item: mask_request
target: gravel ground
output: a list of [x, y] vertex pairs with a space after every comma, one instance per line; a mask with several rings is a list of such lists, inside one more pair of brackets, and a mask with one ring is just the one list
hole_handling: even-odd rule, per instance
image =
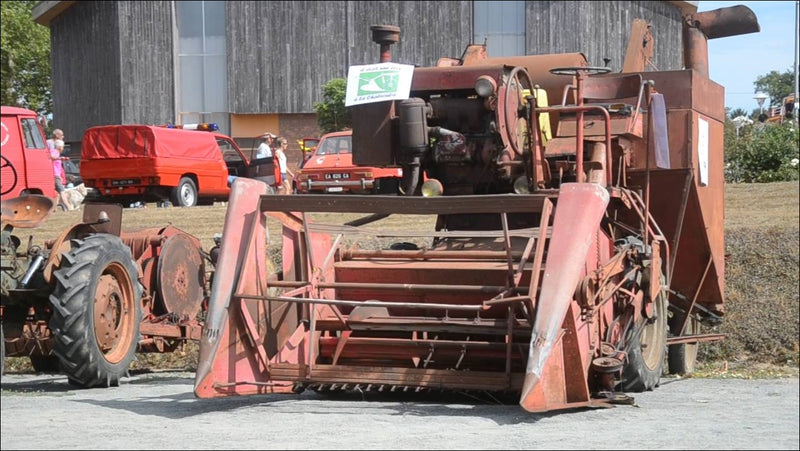
[[583, 409], [541, 414], [527, 414], [519, 406], [482, 402], [456, 393], [447, 397], [387, 396], [370, 393], [326, 396], [309, 391], [299, 395], [273, 395], [207, 400], [196, 399], [192, 392], [194, 373], [165, 372], [134, 375], [123, 380], [120, 388], [77, 390], [69, 386], [64, 375], [5, 374], [2, 378], [0, 448], [6, 449], [484, 449], [799, 449], [798, 379], [663, 379], [660, 387], [651, 392], [635, 394], [635, 406], [619, 406], [608, 409]]

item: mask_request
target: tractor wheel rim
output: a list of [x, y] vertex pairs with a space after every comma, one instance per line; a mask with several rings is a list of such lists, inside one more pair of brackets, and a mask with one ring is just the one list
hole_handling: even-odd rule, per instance
[[94, 300], [94, 327], [96, 343], [107, 361], [113, 364], [120, 362], [128, 352], [134, 339], [132, 332], [135, 326], [135, 299], [130, 279], [125, 268], [117, 263], [113, 263], [105, 269], [98, 282]]

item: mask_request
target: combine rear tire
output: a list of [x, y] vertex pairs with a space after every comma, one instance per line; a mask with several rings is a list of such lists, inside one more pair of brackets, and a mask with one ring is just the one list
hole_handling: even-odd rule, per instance
[[55, 338], [53, 353], [58, 356], [63, 370], [67, 375], [70, 383], [79, 387], [114, 386], [119, 385], [120, 378], [126, 375], [138, 344], [139, 334], [141, 286], [136, 278], [138, 273], [129, 248], [116, 236], [107, 234], [95, 234], [82, 239], [73, 240], [73, 249], [62, 256], [61, 267], [53, 273], [55, 288], [50, 298], [53, 309], [50, 326]]
[[[696, 359], [698, 351], [698, 343], [689, 344], [683, 343], [669, 346], [668, 353], [668, 365], [669, 373], [675, 375], [684, 375], [693, 373], [695, 369]], [[693, 317], [686, 323], [686, 329], [683, 335], [690, 335], [699, 334], [700, 330], [699, 321]], [[675, 329], [680, 328], [680, 324], [676, 324], [672, 332], [676, 335]], [[677, 322], [679, 317], [675, 317]]]
[[198, 198], [197, 188], [194, 181], [189, 177], [182, 177], [179, 182], [178, 186], [173, 189], [171, 194], [173, 205], [183, 207], [195, 206], [197, 204]]
[[651, 390], [657, 386], [662, 374], [666, 351], [667, 327], [667, 305], [666, 296], [661, 291], [654, 303], [653, 319], [643, 327], [640, 334], [633, 333], [628, 346], [628, 361], [623, 370], [622, 379], [622, 390], [626, 392], [641, 392]]

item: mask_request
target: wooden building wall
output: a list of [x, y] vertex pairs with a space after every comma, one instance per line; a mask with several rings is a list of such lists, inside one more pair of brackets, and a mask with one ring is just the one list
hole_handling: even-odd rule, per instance
[[164, 124], [174, 121], [175, 97], [172, 4], [164, 1], [130, 2], [119, 2], [119, 17], [120, 70], [122, 77], [120, 84], [120, 94], [122, 101], [122, 112], [121, 123], [135, 123]]
[[443, 2], [279, 1], [261, 2], [227, 2], [228, 23], [229, 95], [231, 111], [237, 113], [292, 113], [313, 112], [313, 104], [322, 99], [322, 85], [332, 78], [345, 77], [349, 66], [379, 62], [379, 45], [371, 41], [370, 25], [389, 24], [401, 27], [400, 42], [391, 48], [392, 60], [399, 63], [431, 65], [442, 55], [459, 56], [472, 37], [472, 1]]
[[51, 62], [53, 73], [54, 126], [63, 129], [74, 153], [79, 151], [83, 132], [89, 127], [110, 124], [143, 123], [167, 123], [174, 119], [174, 86], [172, 22], [171, 2], [150, 1], [128, 2], [85, 1], [75, 3], [51, 23]]
[[120, 84], [120, 51], [118, 23], [116, 19], [120, 2], [89, 1], [76, 3], [54, 19], [50, 26], [51, 32], [51, 59], [53, 91], [54, 127], [64, 129], [66, 141], [72, 144], [72, 152], [76, 152], [75, 141], [79, 143], [86, 128], [95, 125], [120, 123], [122, 116], [122, 99], [119, 94]]
[[682, 14], [679, 8], [669, 2], [657, 1], [527, 1], [526, 6], [526, 47], [528, 54], [583, 52], [591, 66], [604, 66], [603, 57], [611, 58], [609, 65], [613, 71], [621, 70], [632, 22], [636, 17], [650, 22], [655, 42], [653, 65], [660, 70], [678, 70], [682, 68]]

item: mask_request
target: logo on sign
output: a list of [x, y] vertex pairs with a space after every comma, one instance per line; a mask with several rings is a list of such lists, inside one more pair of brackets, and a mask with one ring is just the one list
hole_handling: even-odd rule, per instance
[[382, 63], [373, 65], [351, 66], [348, 71], [345, 106], [355, 105], [382, 101], [407, 99], [409, 95], [411, 82], [413, 75], [414, 66], [392, 63]]

